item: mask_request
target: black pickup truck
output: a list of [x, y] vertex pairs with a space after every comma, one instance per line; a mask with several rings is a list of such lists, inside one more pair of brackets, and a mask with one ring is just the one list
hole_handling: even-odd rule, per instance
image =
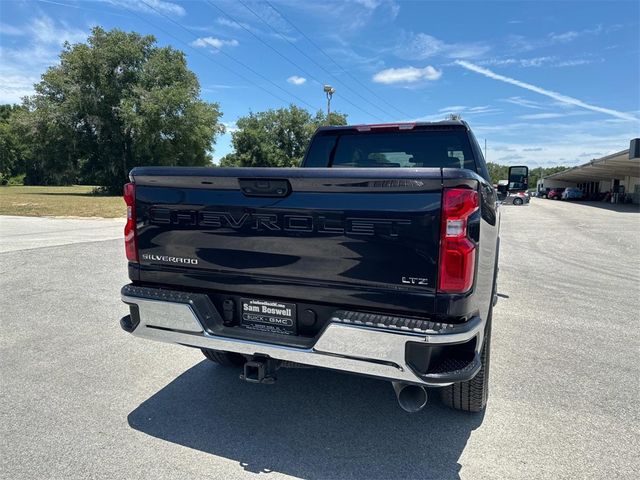
[[[198, 168], [148, 167], [132, 169], [124, 196], [128, 209], [125, 242], [130, 283], [121, 289], [122, 300], [130, 307], [130, 314], [121, 319], [121, 327], [135, 336], [199, 348], [207, 358], [222, 365], [242, 367], [241, 379], [258, 383], [273, 383], [280, 367], [315, 366], [391, 380], [402, 409], [418, 412], [427, 402], [427, 387], [440, 387], [443, 402], [456, 409], [481, 412], [487, 401], [492, 308], [495, 301], [499, 243], [499, 213], [497, 201], [478, 142], [464, 121], [445, 122], [328, 127], [317, 130], [300, 168]], [[520, 167], [520, 181], [526, 181], [526, 167]]]

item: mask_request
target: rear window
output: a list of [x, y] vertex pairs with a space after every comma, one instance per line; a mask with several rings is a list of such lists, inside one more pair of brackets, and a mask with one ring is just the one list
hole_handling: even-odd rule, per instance
[[332, 132], [319, 132], [312, 141], [304, 163], [304, 167], [363, 168], [405, 168], [428, 167], [463, 168], [475, 170], [475, 164], [466, 130], [422, 131], [368, 132], [336, 131]]

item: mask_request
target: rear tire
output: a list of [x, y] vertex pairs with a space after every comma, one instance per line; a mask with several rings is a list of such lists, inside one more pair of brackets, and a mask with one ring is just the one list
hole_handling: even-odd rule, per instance
[[490, 312], [485, 331], [484, 343], [481, 354], [481, 369], [475, 377], [468, 381], [453, 384], [449, 386], [441, 388], [441, 398], [443, 403], [449, 407], [458, 410], [472, 412], [480, 412], [484, 410], [488, 399], [489, 389], [490, 344], [491, 332], [491, 314]]
[[243, 355], [233, 352], [220, 351], [207, 349], [200, 349], [206, 358], [215, 363], [224, 366], [233, 366], [237, 367], [242, 366], [246, 363], [246, 359]]
[[523, 200], [519, 198], [515, 198], [513, 201], [513, 204], [516, 205], [521, 205], [523, 204]]

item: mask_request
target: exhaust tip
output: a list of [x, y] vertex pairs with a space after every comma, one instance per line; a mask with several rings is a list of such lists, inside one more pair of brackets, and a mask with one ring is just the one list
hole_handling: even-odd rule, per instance
[[414, 413], [420, 411], [426, 406], [428, 398], [425, 387], [416, 385], [398, 382], [393, 382], [393, 387], [400, 407], [405, 411], [409, 413]]

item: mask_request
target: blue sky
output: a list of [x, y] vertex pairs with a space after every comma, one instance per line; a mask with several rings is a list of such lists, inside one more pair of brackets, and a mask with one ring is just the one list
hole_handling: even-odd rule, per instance
[[213, 153], [216, 160], [230, 151], [230, 135], [239, 116], [292, 103], [314, 110], [326, 107], [321, 84], [330, 82], [336, 89], [331, 108], [348, 114], [350, 123], [369, 123], [442, 119], [448, 113], [458, 113], [469, 122], [481, 141], [487, 139], [489, 161], [533, 166], [575, 165], [628, 147], [630, 138], [640, 136], [640, 1], [455, 2], [377, 0], [325, 1], [257, 1], [77, 0], [4, 0], [0, 2], [0, 103], [16, 102], [33, 91], [32, 85], [46, 68], [56, 62], [62, 41], [82, 42], [93, 25], [155, 35], [160, 45], [170, 45], [186, 52], [190, 68], [199, 76], [204, 100], [219, 102], [228, 132], [218, 140]]

